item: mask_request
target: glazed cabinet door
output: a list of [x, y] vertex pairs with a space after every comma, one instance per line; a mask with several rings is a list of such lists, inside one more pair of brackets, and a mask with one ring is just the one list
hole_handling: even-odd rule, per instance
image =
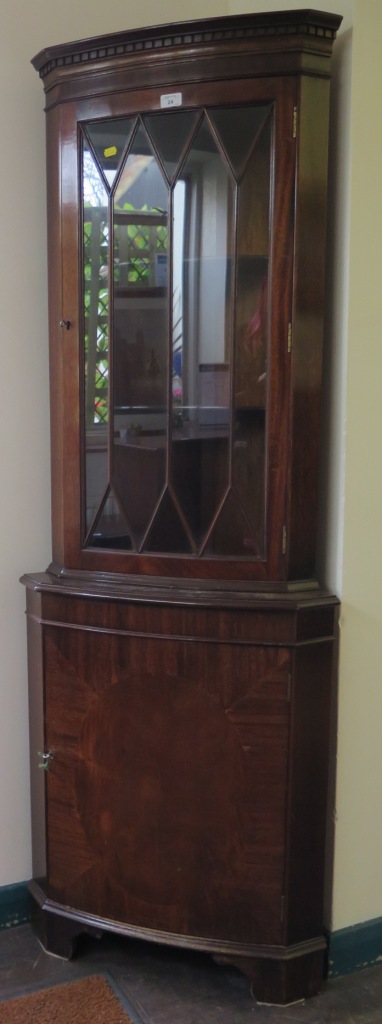
[[171, 639], [113, 635], [49, 625], [44, 629], [46, 742], [53, 756], [47, 778], [47, 880], [49, 897], [81, 914], [122, 922], [137, 935], [143, 929], [199, 939], [208, 949], [208, 942], [281, 943], [281, 911], [284, 888], [288, 742], [290, 654], [287, 650]]
[[64, 236], [62, 312], [59, 318], [67, 360], [62, 364], [53, 353], [52, 368], [59, 390], [63, 373], [68, 400], [61, 408], [63, 430], [55, 426], [70, 455], [61, 497], [68, 510], [66, 525], [56, 520], [57, 556], [66, 566], [188, 576], [268, 579], [285, 576], [290, 370], [288, 332], [292, 317], [296, 141], [293, 134], [296, 82], [270, 79], [265, 82], [218, 84], [200, 90], [196, 107], [194, 89], [184, 87], [181, 110], [161, 110], [159, 89], [144, 97], [134, 94], [114, 102], [116, 117], [89, 118], [89, 104], [68, 105], [61, 116], [60, 173], [67, 201], [61, 210]]
[[265, 557], [265, 479], [268, 343], [268, 289], [270, 270], [273, 112], [271, 104], [156, 113], [82, 125], [84, 276], [84, 323], [86, 410], [85, 439], [85, 547], [202, 557], [247, 556]]

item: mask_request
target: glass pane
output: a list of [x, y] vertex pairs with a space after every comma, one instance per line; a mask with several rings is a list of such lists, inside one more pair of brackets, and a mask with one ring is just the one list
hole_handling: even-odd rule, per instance
[[87, 533], [97, 514], [108, 483], [109, 474], [108, 465], [108, 439], [107, 428], [86, 429], [86, 533]]
[[197, 544], [201, 543], [229, 483], [230, 445], [231, 333], [234, 186], [225, 161], [217, 147], [205, 118], [193, 141], [174, 188], [173, 213], [173, 340], [172, 477], [175, 490]]
[[128, 141], [131, 135], [135, 122], [135, 118], [126, 118], [93, 123], [86, 126], [86, 130], [95, 152], [100, 166], [109, 185], [112, 185]]
[[240, 500], [252, 529], [253, 539], [251, 553], [249, 540], [247, 544], [247, 553], [264, 554], [265, 508], [264, 492], [265, 488], [265, 454], [266, 448], [265, 409], [248, 408], [236, 408], [234, 441], [233, 446], [233, 481], [236, 493]]
[[266, 421], [268, 348], [268, 288], [270, 221], [271, 123], [269, 118], [254, 147], [242, 178], [239, 193], [237, 246], [238, 250], [237, 275], [235, 382], [233, 465], [233, 481], [236, 491], [256, 537], [260, 552], [264, 552], [265, 524]]
[[109, 486], [106, 499], [92, 531], [90, 539], [87, 544], [92, 547], [97, 547], [128, 550], [133, 548], [132, 542], [130, 534], [130, 530], [125, 518], [119, 506], [115, 496]]
[[169, 371], [168, 366], [168, 189], [146, 133], [140, 124], [117, 182], [113, 206], [114, 238], [113, 267], [113, 433], [112, 482], [130, 524], [136, 545], [140, 545], [167, 478], [165, 445], [167, 436]]
[[114, 280], [116, 286], [151, 287], [167, 284], [164, 256], [167, 256], [168, 242], [167, 226], [168, 220], [168, 189], [145, 130], [141, 126], [135, 137], [117, 185], [114, 201]]
[[216, 129], [234, 172], [236, 179], [240, 176], [256, 138], [264, 122], [270, 107], [252, 107], [220, 108], [209, 112], [209, 116]]
[[[114, 438], [113, 457], [113, 478], [117, 495], [129, 523], [135, 547], [139, 548], [146, 532], [164, 485], [166, 474], [166, 458], [165, 439], [160, 434], [156, 435], [143, 428], [135, 435], [122, 429], [119, 438]], [[142, 412], [141, 417], [142, 423], [148, 414]]]
[[109, 415], [109, 292], [108, 288], [109, 252], [108, 197], [101, 176], [89, 149], [85, 144], [83, 154], [83, 252], [84, 324], [83, 328], [85, 356], [84, 372], [85, 378], [85, 442], [86, 464], [86, 529], [90, 527], [108, 482], [107, 427]]
[[192, 553], [191, 545], [177, 510], [171, 496], [167, 491], [164, 496], [150, 532], [147, 542], [145, 546], [148, 551], [156, 552], [181, 553]]
[[239, 197], [238, 256], [269, 256], [270, 222], [270, 186], [272, 121], [269, 117], [253, 148], [241, 180]]
[[163, 114], [156, 114], [147, 116], [143, 119], [150, 133], [170, 181], [174, 178], [187, 143], [196, 125], [198, 113], [188, 111], [178, 112], [170, 111]]
[[254, 556], [259, 554], [257, 543], [249, 524], [244, 515], [234, 494], [230, 491], [219, 515], [216, 523], [209, 537], [204, 554], [211, 556], [242, 557]]

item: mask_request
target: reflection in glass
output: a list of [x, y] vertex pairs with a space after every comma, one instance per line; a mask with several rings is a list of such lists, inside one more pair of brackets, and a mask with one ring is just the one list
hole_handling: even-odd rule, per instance
[[226, 499], [208, 539], [204, 553], [213, 556], [229, 556], [244, 557], [258, 555], [258, 549], [248, 522], [243, 514], [236, 496], [231, 490]]
[[235, 489], [250, 523], [259, 553], [264, 551], [265, 520], [266, 422], [268, 340], [268, 293], [270, 230], [271, 119], [269, 117], [254, 145], [240, 182], [238, 211], [237, 256], [237, 288], [235, 336], [235, 407], [233, 454], [233, 480]]
[[257, 137], [248, 161], [245, 167], [240, 181], [239, 202], [239, 217], [237, 247], [239, 256], [268, 256], [270, 240], [270, 179], [272, 120], [268, 118], [261, 133]]
[[121, 550], [130, 550], [132, 545], [129, 527], [116, 499], [110, 487], [108, 487], [106, 494], [101, 506], [101, 510], [93, 524], [89, 543], [93, 547], [106, 547]]
[[99, 165], [110, 188], [113, 183], [128, 141], [131, 135], [135, 122], [135, 118], [114, 119], [106, 122], [95, 122], [87, 126], [87, 134], [92, 144]]
[[187, 554], [191, 554], [192, 550], [190, 542], [172, 498], [167, 490], [164, 496], [156, 515], [145, 546], [148, 551], [155, 552], [166, 551], [170, 553]]
[[165, 444], [167, 428], [168, 382], [168, 188], [146, 132], [141, 124], [136, 133], [117, 182], [113, 204], [114, 239], [113, 338], [113, 378], [114, 434], [112, 472], [112, 482], [130, 524], [136, 545], [140, 546], [166, 479], [166, 463]]
[[201, 543], [229, 483], [229, 428], [232, 280], [233, 226], [233, 181], [209, 127], [207, 120], [203, 119], [190, 147], [174, 189], [173, 212], [173, 365], [172, 476], [175, 491], [197, 543]]
[[173, 111], [169, 113], [146, 115], [143, 120], [148, 129], [167, 174], [169, 181], [173, 181], [187, 143], [190, 138], [199, 115], [193, 111], [185, 111], [177, 112]]
[[257, 107], [249, 106], [238, 108], [219, 108], [209, 112], [209, 117], [217, 132], [233, 169], [235, 178], [239, 178], [247, 161], [255, 140], [265, 120], [270, 108], [261, 106]]
[[108, 198], [101, 175], [88, 146], [84, 144], [83, 155], [83, 260], [84, 269], [83, 288], [84, 292], [85, 408], [86, 430], [86, 523], [87, 529], [94, 517], [108, 482], [107, 429], [109, 410], [109, 292], [108, 284], [109, 256]]

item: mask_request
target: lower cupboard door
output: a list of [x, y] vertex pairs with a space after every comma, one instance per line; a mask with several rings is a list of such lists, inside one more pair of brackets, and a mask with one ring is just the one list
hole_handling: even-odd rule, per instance
[[44, 629], [46, 741], [54, 756], [46, 776], [48, 896], [80, 912], [133, 926], [176, 935], [249, 942], [280, 943], [284, 875], [289, 715], [288, 690], [290, 655], [286, 649], [100, 633], [55, 626]]

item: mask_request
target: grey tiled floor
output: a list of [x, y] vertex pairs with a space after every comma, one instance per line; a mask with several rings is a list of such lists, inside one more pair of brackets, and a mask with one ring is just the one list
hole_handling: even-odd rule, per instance
[[99, 940], [83, 937], [76, 956], [70, 963], [48, 955], [42, 949], [28, 924], [0, 932], [0, 999], [10, 998], [35, 988], [72, 980], [106, 970], [139, 1014], [144, 1024], [299, 1024], [382, 1024], [382, 965], [327, 982], [319, 995], [308, 1001], [283, 1008], [257, 1006], [250, 994], [248, 981], [234, 969], [219, 967], [207, 956], [105, 935]]

